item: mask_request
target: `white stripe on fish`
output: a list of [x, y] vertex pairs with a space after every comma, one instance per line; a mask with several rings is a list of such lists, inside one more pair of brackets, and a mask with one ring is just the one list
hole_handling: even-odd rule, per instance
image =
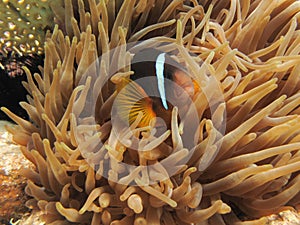
[[158, 82], [158, 88], [162, 103], [165, 109], [168, 110], [168, 106], [167, 104], [165, 92], [164, 79], [164, 69], [165, 57], [165, 53], [160, 53], [162, 54], [159, 54], [156, 60], [156, 64], [155, 65], [156, 69], [156, 73]]

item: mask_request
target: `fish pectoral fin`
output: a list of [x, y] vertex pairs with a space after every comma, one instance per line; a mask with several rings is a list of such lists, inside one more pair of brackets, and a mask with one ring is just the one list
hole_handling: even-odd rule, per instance
[[128, 94], [134, 98], [135, 99], [139, 99], [143, 98], [148, 97], [148, 96], [141, 86], [134, 81], [128, 78], [123, 78], [121, 82], [120, 83], [116, 85], [116, 89], [119, 94]]
[[152, 100], [145, 92], [136, 82], [130, 80], [123, 88], [119, 89], [117, 88], [118, 93], [115, 100], [116, 107], [118, 116], [126, 123], [127, 121], [131, 125], [138, 117], [140, 111], [143, 114], [140, 122], [138, 126], [142, 127], [144, 126], [148, 126], [151, 120], [151, 119], [155, 118], [155, 114], [152, 108]]
[[142, 117], [140, 121], [138, 126], [140, 127], [144, 127], [149, 125], [152, 119], [156, 117], [156, 115], [152, 108], [152, 100], [148, 97], [137, 102], [131, 109], [129, 115], [129, 121], [131, 125], [135, 120], [136, 120], [138, 115], [141, 111], [142, 115]]
[[199, 83], [195, 80], [193, 78], [192, 83], [193, 81], [194, 90], [194, 94], [198, 93], [200, 91], [200, 87]]

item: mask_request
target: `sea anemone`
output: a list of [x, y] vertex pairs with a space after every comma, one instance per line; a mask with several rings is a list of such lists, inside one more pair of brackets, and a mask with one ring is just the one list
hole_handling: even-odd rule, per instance
[[[24, 85], [28, 92], [28, 102], [20, 103], [30, 116], [30, 121], [19, 118], [6, 108], [1, 109], [19, 124], [18, 128], [7, 128], [13, 135], [14, 141], [21, 145], [22, 153], [36, 166], [36, 170], [23, 170], [24, 175], [29, 178], [25, 192], [33, 198], [27, 204], [31, 207], [37, 207], [45, 212], [43, 218], [47, 224], [180, 224], [267, 224], [265, 216], [299, 204], [300, 132], [300, 93], [299, 64], [300, 36], [298, 24], [300, 8], [300, 1], [238, 1], [234, 0], [208, 1], [157, 1], [153, 0], [121, 1], [89, 0], [88, 4], [66, 0], [63, 8], [57, 8], [55, 12], [58, 25], [45, 43], [45, 62], [41, 74], [32, 74], [25, 68], [28, 80]], [[192, 100], [198, 120], [188, 116], [184, 122], [178, 120], [178, 109], [174, 106], [171, 117], [171, 128], [157, 137], [151, 123], [146, 127], [137, 127], [139, 118], [124, 130], [113, 119], [114, 100], [119, 96], [114, 86], [133, 73], [130, 68], [132, 54], [142, 48], [159, 48], [187, 66], [190, 75], [200, 88]], [[191, 124], [196, 124], [195, 141], [192, 145], [183, 138]], [[134, 139], [138, 139], [139, 151], [134, 151]]]

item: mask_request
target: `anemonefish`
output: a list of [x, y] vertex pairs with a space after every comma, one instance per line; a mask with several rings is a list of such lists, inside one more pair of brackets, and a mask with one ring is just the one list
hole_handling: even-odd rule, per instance
[[118, 109], [118, 113], [122, 120], [127, 120], [131, 125], [136, 119], [141, 111], [143, 115], [138, 127], [148, 126], [151, 120], [158, 118], [163, 120], [156, 120], [156, 125], [159, 126], [162, 121], [170, 129], [171, 114], [174, 106], [180, 107], [187, 104], [187, 98], [192, 99], [195, 94], [199, 89], [199, 87], [195, 81], [189, 76], [187, 70], [180, 64], [173, 59], [171, 57], [168, 53], [162, 52], [155, 49], [145, 49], [135, 54], [132, 60], [131, 69], [134, 73], [128, 79], [124, 79], [123, 83], [117, 85], [118, 95], [116, 99], [116, 105]]

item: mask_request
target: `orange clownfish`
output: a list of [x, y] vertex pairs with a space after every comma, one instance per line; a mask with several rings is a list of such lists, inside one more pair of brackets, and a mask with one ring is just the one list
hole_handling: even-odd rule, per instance
[[199, 87], [195, 81], [189, 76], [184, 67], [173, 59], [166, 53], [153, 49], [145, 49], [135, 54], [132, 60], [131, 69], [134, 73], [129, 78], [125, 78], [123, 83], [117, 85], [118, 94], [115, 103], [118, 109], [118, 113], [123, 121], [128, 121], [131, 125], [136, 119], [141, 111], [143, 115], [138, 127], [148, 126], [152, 120], [160, 117], [163, 120], [156, 120], [155, 125], [160, 126], [160, 122], [164, 121], [167, 127], [170, 128], [171, 114], [173, 106], [182, 107], [187, 106], [188, 103], [199, 89]]

